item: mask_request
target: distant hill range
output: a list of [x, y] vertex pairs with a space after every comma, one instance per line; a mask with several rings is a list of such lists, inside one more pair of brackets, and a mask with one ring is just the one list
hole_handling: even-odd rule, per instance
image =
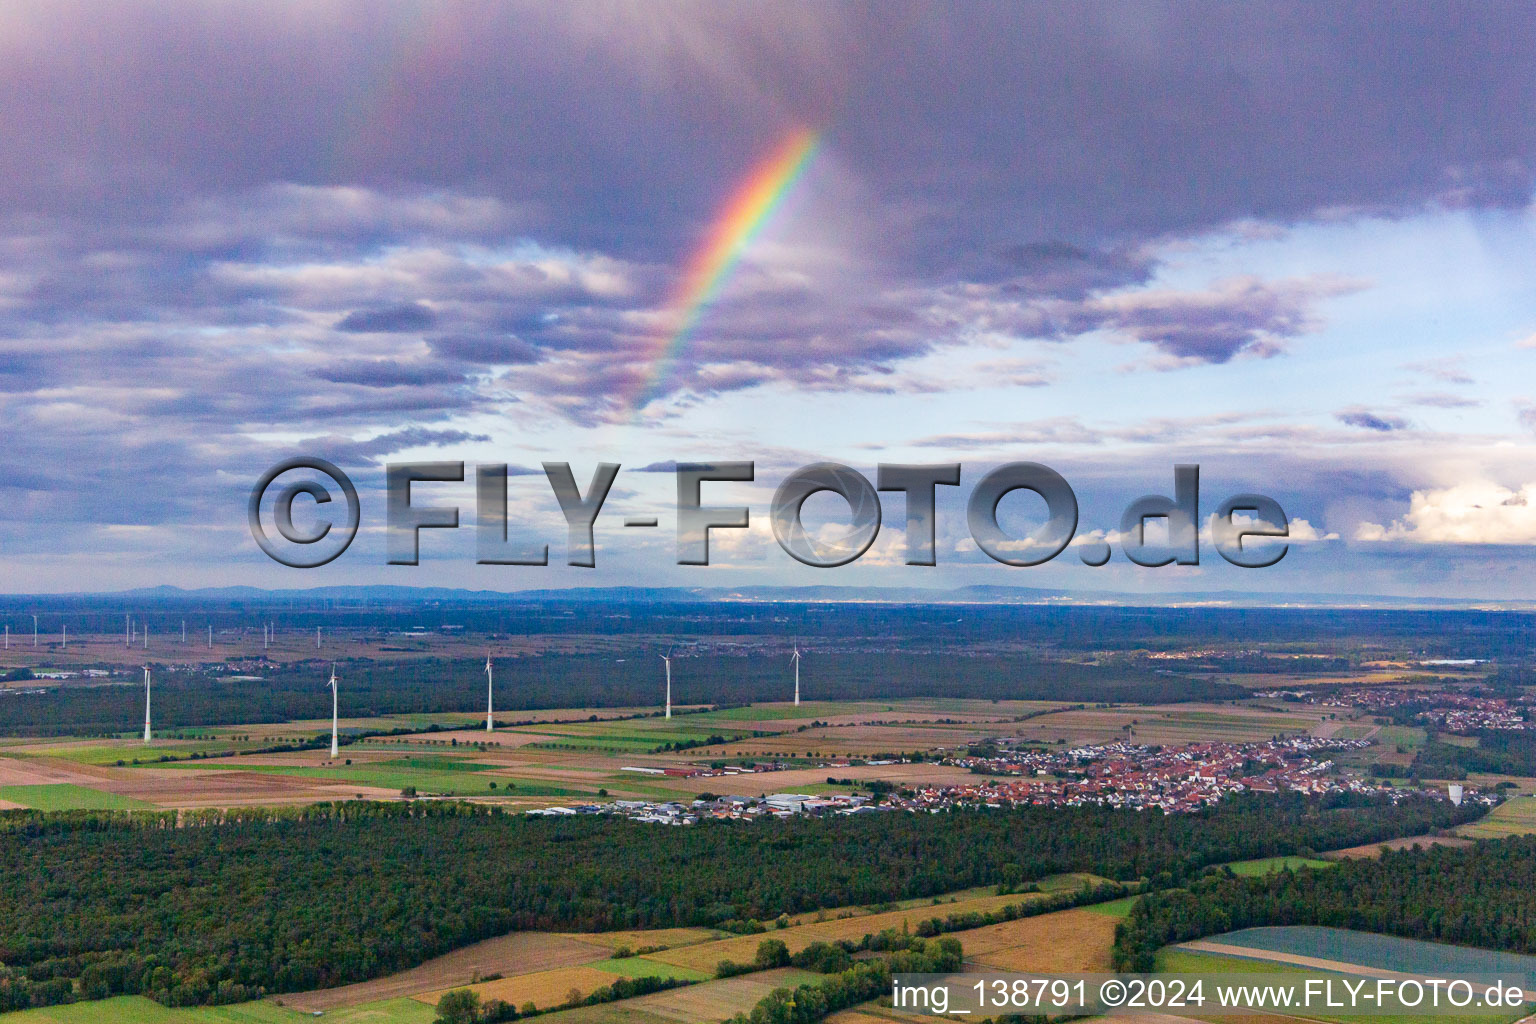
[[[131, 601], [221, 603], [437, 604], [596, 603], [836, 603], [918, 605], [1037, 605], [1070, 607], [1267, 608], [1440, 609], [1536, 611], [1536, 601], [1468, 599], [1388, 595], [1222, 591], [1191, 593], [1139, 593], [1089, 590], [1067, 590], [995, 585], [973, 585], [955, 588], [816, 586], [677, 587], [589, 587], [503, 591], [385, 585], [362, 585], [288, 589], [267, 589], [243, 586], [193, 589], [165, 586], [110, 592], [38, 595], [41, 599], [126, 599]], [[5, 604], [27, 599], [28, 595], [0, 597]]]

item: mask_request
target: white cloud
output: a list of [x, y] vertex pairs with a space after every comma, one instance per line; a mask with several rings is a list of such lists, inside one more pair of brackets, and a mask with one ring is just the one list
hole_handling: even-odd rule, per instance
[[1370, 522], [1360, 523], [1355, 534], [1357, 540], [1372, 542], [1397, 541], [1438, 544], [1536, 544], [1536, 483], [1526, 483], [1516, 491], [1488, 481], [1472, 481], [1440, 489], [1414, 491], [1407, 515], [1385, 526]]

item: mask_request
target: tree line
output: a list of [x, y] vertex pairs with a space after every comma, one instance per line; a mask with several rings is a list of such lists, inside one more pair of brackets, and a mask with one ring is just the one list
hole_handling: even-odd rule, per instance
[[1259, 878], [1240, 878], [1227, 871], [1200, 878], [1186, 888], [1153, 893], [1138, 902], [1117, 932], [1113, 958], [1117, 970], [1150, 971], [1162, 946], [1244, 928], [1274, 925], [1319, 925], [1521, 953], [1536, 953], [1536, 837], [1522, 836], [1459, 848], [1441, 846], [1384, 852], [1379, 859], [1352, 859], [1326, 869], [1285, 870]]
[[1478, 812], [1416, 797], [1392, 804], [1343, 795], [1331, 800], [1247, 795], [1195, 814], [1138, 813], [1104, 808], [1026, 808], [746, 822], [707, 822], [674, 830], [610, 817], [535, 819], [473, 804], [342, 803], [301, 808], [174, 813], [0, 812], [0, 956], [35, 1002], [141, 993], [171, 1005], [230, 1002], [260, 995], [349, 984], [400, 970], [460, 946], [516, 930], [583, 931], [693, 926], [932, 896], [948, 891], [1072, 872], [1173, 885], [1213, 863], [1354, 845], [1454, 825]]
[[1482, 730], [1477, 733], [1478, 743], [1473, 747], [1447, 743], [1431, 738], [1416, 754], [1411, 766], [1412, 773], [1421, 778], [1450, 779], [1464, 779], [1469, 772], [1526, 776], [1536, 775], [1536, 733], [1513, 730]]

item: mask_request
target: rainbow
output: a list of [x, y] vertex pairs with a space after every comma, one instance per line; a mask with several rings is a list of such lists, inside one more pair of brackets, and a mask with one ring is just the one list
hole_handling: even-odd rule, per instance
[[661, 339], [633, 406], [636, 412], [659, 393], [668, 373], [705, 314], [731, 276], [747, 246], [756, 238], [818, 151], [822, 133], [807, 129], [797, 129], [751, 170], [724, 205], [698, 249], [693, 253], [666, 307], [671, 330]]

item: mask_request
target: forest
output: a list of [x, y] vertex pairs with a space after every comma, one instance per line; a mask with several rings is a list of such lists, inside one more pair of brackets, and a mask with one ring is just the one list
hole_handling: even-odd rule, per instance
[[1484, 730], [1478, 733], [1478, 744], [1474, 747], [1451, 744], [1432, 739], [1418, 751], [1411, 765], [1411, 771], [1420, 778], [1451, 779], [1464, 779], [1469, 772], [1525, 776], [1536, 775], [1536, 736], [1528, 732], [1509, 730]]
[[1479, 813], [1444, 801], [1405, 799], [1395, 805], [1346, 796], [1327, 800], [1246, 796], [1199, 813], [1166, 815], [1095, 808], [1032, 808], [700, 824], [678, 830], [608, 818], [535, 819], [470, 804], [347, 803], [298, 808], [135, 814], [3, 812], [0, 827], [0, 1008], [138, 992], [172, 1005], [233, 1002], [268, 993], [341, 985], [397, 971], [454, 948], [513, 930], [600, 930], [710, 925], [844, 905], [874, 904], [1071, 871], [1174, 885], [1213, 863], [1355, 845], [1457, 824]]
[[1161, 946], [1244, 928], [1274, 925], [1320, 925], [1520, 953], [1536, 953], [1536, 836], [1521, 836], [1458, 848], [1436, 846], [1384, 853], [1379, 859], [1351, 859], [1327, 869], [1278, 872], [1264, 877], [1242, 878], [1220, 870], [1183, 888], [1154, 893], [1139, 901], [1117, 932], [1114, 954], [1116, 970], [1150, 971]]
[[[991, 699], [1059, 699], [1064, 692], [1077, 701], [1162, 703], [1244, 697], [1247, 692], [1235, 686], [1144, 671], [1023, 657], [842, 652], [807, 658], [802, 667], [802, 689], [809, 698], [845, 700], [933, 696]], [[272, 722], [329, 717], [331, 697], [322, 685], [332, 665], [330, 661], [266, 666], [261, 681], [222, 681], [200, 673], [158, 674], [154, 692], [156, 724], [168, 728]], [[544, 708], [598, 708], [658, 704], [661, 696], [659, 659], [569, 655], [501, 659], [497, 665], [498, 708], [507, 712]], [[397, 662], [359, 660], [339, 662], [343, 717], [477, 711], [485, 706], [484, 656], [474, 659], [427, 659]], [[142, 685], [57, 686], [45, 693], [16, 695], [0, 700], [0, 735], [84, 735], [131, 731], [144, 719]], [[786, 658], [709, 655], [674, 659], [674, 701], [684, 704], [732, 704], [785, 699], [791, 675]]]

